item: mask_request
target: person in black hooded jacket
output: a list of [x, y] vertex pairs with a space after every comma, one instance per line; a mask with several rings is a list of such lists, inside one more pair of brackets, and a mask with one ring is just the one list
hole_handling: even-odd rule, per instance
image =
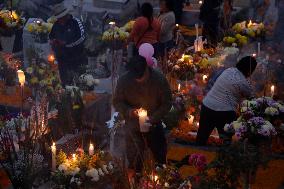
[[220, 19], [220, 15], [221, 7], [223, 0], [204, 0], [204, 1], [200, 9], [200, 15], [199, 17], [200, 19], [203, 23], [203, 30], [202, 32], [204, 37], [208, 40], [210, 46], [211, 45], [212, 47], [216, 47], [217, 45], [219, 34]]

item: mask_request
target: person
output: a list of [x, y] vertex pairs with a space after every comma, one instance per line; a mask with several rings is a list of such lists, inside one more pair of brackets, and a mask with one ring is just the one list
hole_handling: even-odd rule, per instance
[[[128, 174], [130, 179], [137, 173], [141, 173], [143, 165], [143, 160], [145, 148], [149, 147], [157, 164], [166, 164], [166, 157], [167, 149], [166, 140], [163, 129], [162, 122], [163, 117], [169, 112], [172, 105], [172, 97], [170, 87], [166, 79], [163, 74], [147, 66], [146, 58], [138, 55], [131, 59], [127, 66], [128, 71], [124, 75], [119, 78], [113, 99], [113, 104], [115, 108], [122, 116], [125, 121], [125, 125], [127, 157], [129, 164]], [[146, 110], [149, 118], [145, 125], [146, 126], [150, 126], [150, 131], [147, 133], [141, 133], [140, 131], [137, 110], [141, 108]]]
[[161, 54], [163, 57], [165, 50], [171, 49], [174, 45], [173, 38], [173, 34], [175, 27], [175, 15], [173, 11], [173, 9], [174, 5], [172, 0], [160, 0], [160, 14], [158, 17], [159, 20], [161, 24], [160, 41], [160, 48]]
[[161, 26], [158, 20], [159, 19], [154, 18], [153, 15], [153, 8], [151, 4], [149, 3], [146, 3], [142, 4], [141, 9], [142, 16], [138, 17], [136, 20], [129, 38], [127, 42], [134, 42], [135, 47], [136, 51], [134, 54], [138, 55], [138, 50], [141, 44], [146, 43], [153, 45], [156, 54], [158, 51], [158, 42], [159, 42]]
[[227, 68], [217, 79], [215, 83], [204, 99], [201, 109], [200, 116], [200, 120], [198, 132], [196, 141], [198, 145], [206, 145], [208, 139], [211, 133], [215, 127], [217, 128], [220, 138], [222, 138], [225, 143], [230, 143], [232, 137], [225, 133], [224, 128], [225, 124], [230, 123], [238, 118], [236, 113], [238, 106], [243, 99], [252, 97], [253, 95], [251, 86], [246, 78], [249, 78], [254, 71], [257, 65], [256, 59], [250, 56], [246, 56], [239, 61], [235, 67]]
[[182, 20], [183, 11], [185, 0], [174, 0], [174, 10], [176, 21], [177, 24], [181, 24]]
[[199, 17], [200, 19], [203, 23], [203, 32], [202, 30], [203, 37], [205, 37], [208, 41], [209, 45], [213, 46], [211, 47], [216, 47], [218, 42], [219, 37], [220, 17], [221, 5], [223, 0], [213, 0], [215, 1], [209, 0], [204, 0], [204, 1], [201, 7], [200, 8], [200, 15]]
[[82, 22], [78, 19], [69, 14], [69, 9], [65, 8], [63, 3], [54, 5], [54, 17], [58, 20], [54, 24], [50, 33], [49, 37], [51, 42], [52, 50], [54, 51], [55, 57], [58, 63], [60, 78], [63, 86], [69, 85], [73, 85], [73, 81], [74, 77], [79, 76], [84, 73], [84, 67], [87, 63], [87, 58], [84, 51], [85, 31]]

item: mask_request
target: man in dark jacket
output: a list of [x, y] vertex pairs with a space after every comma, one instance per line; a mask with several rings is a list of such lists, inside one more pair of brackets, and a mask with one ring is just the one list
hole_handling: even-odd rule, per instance
[[221, 14], [220, 13], [223, 0], [204, 0], [204, 1], [200, 9], [200, 15], [199, 17], [202, 22], [203, 22], [203, 36], [207, 39], [209, 43], [212, 47], [216, 47], [217, 45], [219, 35], [220, 19]]
[[63, 86], [68, 85], [72, 85], [74, 77], [78, 76], [84, 72], [84, 67], [87, 63], [87, 58], [84, 52], [85, 31], [82, 22], [78, 19], [69, 14], [68, 13], [68, 9], [64, 7], [63, 3], [54, 6], [54, 16], [57, 20], [54, 25], [49, 36], [51, 42], [52, 48], [55, 54], [56, 59], [58, 63], [59, 70], [61, 81]]
[[[172, 104], [172, 99], [170, 87], [165, 77], [159, 72], [148, 67], [145, 58], [138, 56], [132, 58], [128, 66], [128, 72], [119, 78], [113, 100], [113, 104], [116, 110], [122, 115], [126, 122], [125, 129], [126, 134], [127, 156], [129, 164], [129, 173], [131, 178], [131, 173], [137, 173], [141, 172], [143, 162], [144, 152], [147, 144], [152, 152], [156, 163], [161, 164], [166, 164], [166, 154], [167, 150], [166, 141], [163, 130], [162, 121], [163, 117], [169, 112]], [[151, 127], [149, 133], [140, 133], [137, 110], [141, 108], [147, 110], [149, 119], [146, 124]]]

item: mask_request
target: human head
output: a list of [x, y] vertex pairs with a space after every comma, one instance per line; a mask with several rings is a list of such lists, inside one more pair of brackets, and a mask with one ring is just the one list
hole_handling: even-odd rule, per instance
[[69, 17], [69, 15], [68, 17], [70, 11], [69, 9], [65, 7], [64, 3], [62, 2], [63, 3], [55, 4], [53, 7], [54, 18], [56, 18], [58, 20], [64, 20]]
[[248, 56], [244, 57], [238, 62], [236, 66], [239, 71], [242, 72], [245, 77], [250, 77], [252, 73], [253, 73], [256, 68], [257, 64], [257, 62], [255, 58], [256, 57], [251, 56]]
[[[153, 16], [153, 6], [149, 3], [143, 3], [141, 7], [141, 12], [142, 16], [147, 18], [150, 24], [151, 22], [152, 24]], [[151, 25], [150, 26], [151, 28]]]
[[166, 12], [173, 11], [174, 5], [173, 0], [160, 0], [160, 11], [162, 12]]
[[145, 58], [139, 55], [138, 56], [134, 56], [134, 57], [130, 59], [130, 61], [127, 65], [127, 69], [134, 78], [134, 79], [139, 80], [141, 80], [144, 76], [147, 66], [147, 62]]

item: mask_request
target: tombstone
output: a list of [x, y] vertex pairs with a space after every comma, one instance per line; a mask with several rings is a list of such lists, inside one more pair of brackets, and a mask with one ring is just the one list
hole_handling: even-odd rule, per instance
[[24, 66], [27, 67], [28, 65], [28, 49], [31, 48], [35, 48], [39, 54], [42, 59], [47, 60], [49, 55], [51, 52], [51, 48], [49, 44], [50, 43], [37, 43], [33, 34], [30, 33], [27, 29], [27, 25], [30, 23], [32, 23], [38, 20], [43, 20], [36, 18], [30, 18], [27, 22], [24, 28], [23, 33], [23, 44], [24, 62]]

